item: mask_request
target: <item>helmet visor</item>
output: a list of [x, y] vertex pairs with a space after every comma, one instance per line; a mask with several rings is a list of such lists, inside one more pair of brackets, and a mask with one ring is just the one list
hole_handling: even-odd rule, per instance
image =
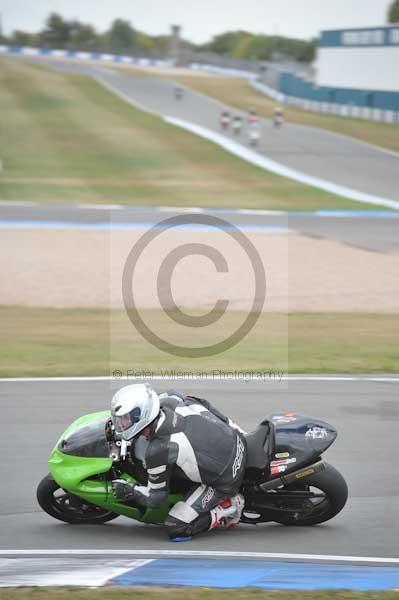
[[123, 415], [117, 416], [114, 417], [114, 422], [115, 428], [118, 433], [122, 433], [130, 428], [141, 420], [141, 410], [139, 407], [135, 407], [132, 411]]

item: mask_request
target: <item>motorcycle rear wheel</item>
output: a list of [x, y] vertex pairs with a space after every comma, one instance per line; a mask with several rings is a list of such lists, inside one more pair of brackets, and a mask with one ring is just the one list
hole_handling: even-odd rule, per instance
[[49, 515], [61, 521], [71, 524], [102, 524], [117, 518], [119, 515], [97, 506], [91, 504], [86, 501], [63, 490], [56, 482], [50, 473], [40, 481], [37, 490], [37, 500], [41, 508]]
[[287, 486], [286, 489], [297, 489], [295, 490], [314, 488], [319, 492], [324, 493], [325, 499], [316, 504], [314, 510], [306, 515], [299, 513], [288, 514], [282, 513], [278, 518], [274, 518], [274, 521], [287, 526], [311, 526], [325, 522], [336, 516], [345, 506], [348, 496], [348, 488], [345, 480], [339, 471], [329, 464], [325, 463], [326, 468], [322, 471], [308, 478], [301, 485]]

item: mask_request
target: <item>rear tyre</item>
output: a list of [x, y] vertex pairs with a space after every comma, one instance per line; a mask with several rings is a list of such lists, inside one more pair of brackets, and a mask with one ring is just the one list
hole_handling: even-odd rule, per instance
[[329, 464], [325, 463], [326, 468], [322, 471], [308, 478], [301, 485], [286, 486], [286, 490], [308, 490], [312, 488], [319, 494], [324, 494], [324, 499], [319, 499], [314, 505], [314, 509], [306, 515], [302, 513], [282, 514], [280, 518], [273, 520], [284, 525], [297, 526], [309, 526], [319, 524], [328, 521], [337, 515], [345, 506], [348, 496], [348, 488], [345, 480], [339, 471]]
[[49, 473], [47, 476], [42, 479], [37, 488], [37, 500], [41, 508], [49, 515], [61, 521], [72, 524], [102, 524], [112, 520], [119, 516], [119, 515], [89, 503], [83, 499], [67, 492], [57, 484]]

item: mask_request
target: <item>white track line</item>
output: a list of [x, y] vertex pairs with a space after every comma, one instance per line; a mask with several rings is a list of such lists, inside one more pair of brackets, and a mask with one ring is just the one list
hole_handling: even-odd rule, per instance
[[29, 201], [0, 201], [0, 206], [10, 207], [26, 207], [37, 206], [38, 204], [37, 202]]
[[[207, 211], [208, 210], [207, 208], [197, 207], [188, 207], [180, 206], [182, 207], [164, 206], [160, 206], [155, 209], [160, 212], [169, 212], [190, 213], [203, 213]], [[211, 210], [213, 209], [208, 209]]]
[[288, 216], [290, 212], [286, 211], [275, 210], [257, 209], [246, 209], [240, 208], [242, 209], [233, 209], [231, 210], [235, 210], [240, 214], [252, 215], [259, 216], [257, 215], [276, 216]]
[[46, 550], [38, 549], [27, 550], [0, 550], [0, 556], [8, 557], [53, 556], [119, 556], [124, 557], [128, 556], [171, 557], [182, 557], [236, 558], [273, 559], [299, 561], [347, 562], [353, 563], [376, 564], [386, 564], [399, 565], [399, 558], [370, 557], [366, 556], [351, 556], [308, 554], [280, 553], [247, 552], [231, 551], [210, 551], [188, 550], [145, 550], [139, 549], [135, 550], [95, 549], [50, 549]]
[[106, 210], [117, 210], [122, 209], [125, 207], [124, 206], [117, 204], [96, 204], [85, 203], [81, 204], [77, 204], [76, 207], [80, 209], [87, 209]]
[[15, 587], [38, 586], [42, 587], [65, 586], [93, 587], [97, 588], [107, 585], [109, 581], [129, 571], [135, 570], [147, 564], [152, 563], [155, 559], [113, 559], [99, 559], [90, 562], [68, 557], [47, 559], [33, 558], [19, 558], [18, 566], [15, 573], [16, 559], [9, 556], [8, 560], [3, 558], [0, 568], [0, 587]]
[[[87, 210], [87, 209], [110, 210], [149, 210], [157, 212], [200, 213], [208, 213], [241, 215], [268, 216], [283, 216], [288, 217], [294, 215], [295, 217], [302, 216], [306, 217], [310, 216], [322, 218], [326, 217], [345, 218], [352, 218], [360, 212], [365, 216], [373, 216], [376, 211], [382, 216], [389, 218], [395, 217], [399, 217], [399, 211], [377, 211], [357, 209], [351, 210], [342, 210], [338, 209], [307, 211], [285, 211], [268, 209], [246, 208], [199, 207], [173, 206], [135, 205], [80, 203], [67, 205], [61, 204], [51, 204], [50, 208], [59, 207], [63, 208]], [[0, 207], [25, 207], [38, 206], [42, 209], [50, 206], [32, 201], [0, 201]]]
[[267, 372], [261, 376], [251, 375], [249, 371], [247, 376], [243, 375], [226, 375], [222, 376], [218, 375], [207, 375], [201, 376], [188, 373], [185, 375], [157, 375], [145, 374], [138, 376], [133, 376], [123, 375], [122, 377], [106, 376], [66, 376], [44, 377], [20, 377], [0, 378], [0, 382], [8, 383], [43, 382], [99, 381], [140, 381], [144, 380], [165, 381], [238, 381], [246, 383], [255, 382], [271, 383], [289, 381], [344, 382], [364, 382], [387, 383], [399, 383], [399, 375], [387, 376], [311, 376], [306, 375], [292, 376], [269, 376]]

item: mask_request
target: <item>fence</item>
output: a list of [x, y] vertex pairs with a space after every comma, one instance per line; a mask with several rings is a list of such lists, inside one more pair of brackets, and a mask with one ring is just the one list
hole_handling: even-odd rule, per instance
[[62, 50], [42, 48], [24, 47], [8, 46], [0, 45], [0, 54], [7, 54], [29, 56], [44, 56], [56, 58], [67, 58], [71, 59], [110, 62], [128, 64], [132, 64], [138, 66], [152, 66], [164, 68], [172, 66], [172, 62], [165, 60], [158, 60], [151, 58], [134, 57], [123, 55], [92, 52], [85, 52], [70, 50]]
[[376, 121], [397, 125], [399, 124], [399, 110], [386, 109], [367, 106], [361, 106], [351, 103], [349, 104], [308, 99], [290, 95], [274, 90], [256, 80], [249, 80], [250, 85], [262, 93], [277, 100], [278, 101], [285, 104], [295, 106], [304, 110], [325, 114]]
[[[280, 103], [295, 106], [307, 111], [375, 121], [399, 125], [399, 93], [391, 92], [372, 92], [374, 100], [374, 106], [365, 105], [365, 91], [352, 90], [359, 94], [354, 96], [350, 94], [351, 90], [342, 90], [342, 94], [336, 94], [337, 101], [328, 101], [328, 96], [323, 89], [323, 99], [317, 99], [317, 86], [303, 80], [295, 75], [282, 72], [278, 78], [276, 87], [267, 84], [262, 81], [262, 76], [256, 76], [253, 72], [230, 69], [203, 64], [191, 64], [192, 69], [204, 70], [232, 77], [241, 77], [246, 79], [253, 88]], [[281, 83], [287, 76], [298, 79], [307, 84], [300, 90], [298, 84], [295, 90], [296, 95], [285, 92], [288, 88]], [[303, 90], [308, 90], [308, 86], [312, 88], [315, 98], [302, 97], [306, 94]], [[385, 98], [383, 103], [393, 108], [376, 106], [381, 98]], [[363, 105], [354, 103], [356, 98], [363, 98]]]

